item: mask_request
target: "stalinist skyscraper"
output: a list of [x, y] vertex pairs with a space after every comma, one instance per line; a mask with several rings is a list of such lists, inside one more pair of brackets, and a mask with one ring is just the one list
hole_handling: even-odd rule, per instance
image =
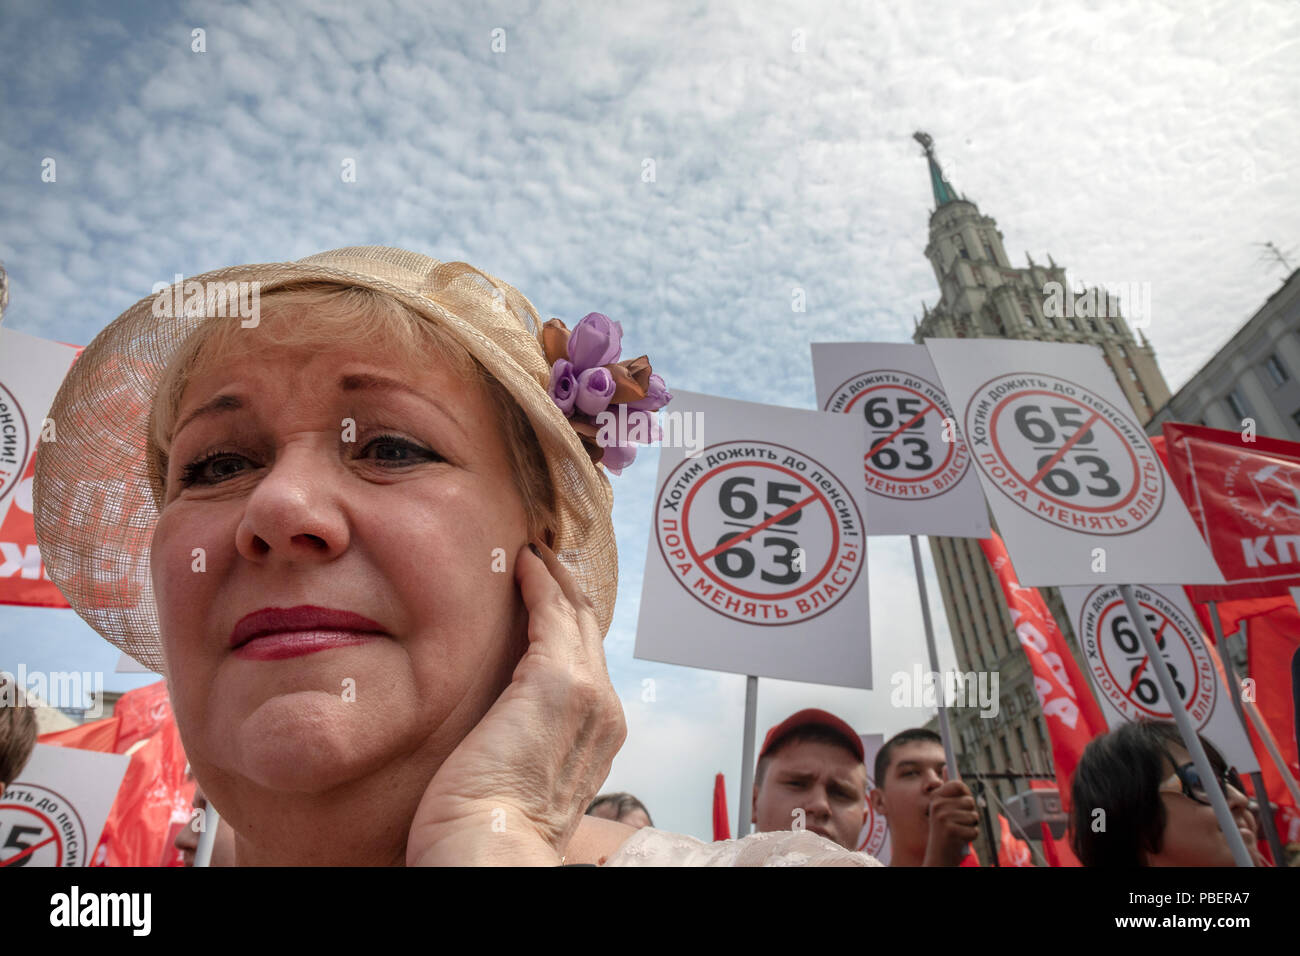
[[[943, 174], [929, 135], [917, 132], [926, 160], [935, 203], [929, 222], [927, 253], [941, 293], [935, 307], [925, 307], [913, 338], [992, 337], [1098, 345], [1142, 425], [1171, 397], [1150, 345], [1140, 332], [1137, 339], [1120, 313], [1113, 290], [1071, 290], [1064, 269], [1049, 257], [1046, 267], [1027, 257], [1026, 267], [1012, 267], [995, 220], [954, 189]], [[1018, 644], [999, 584], [976, 539], [930, 537], [932, 555], [961, 671], [1000, 671], [1001, 709], [998, 718], [981, 719], [973, 708], [951, 711], [961, 766], [974, 771], [1050, 772], [1050, 746], [1025, 656]], [[1057, 590], [1041, 589], [1060, 628], [1079, 653]], [[1017, 789], [1005, 781], [998, 789], [1003, 801]]]

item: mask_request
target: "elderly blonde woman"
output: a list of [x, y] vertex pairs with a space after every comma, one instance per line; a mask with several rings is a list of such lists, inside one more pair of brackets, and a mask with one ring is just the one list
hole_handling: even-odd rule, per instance
[[187, 756], [204, 793], [235, 833], [237, 863], [332, 865], [750, 863], [873, 864], [809, 833], [764, 834], [716, 845], [584, 815], [626, 734], [622, 710], [608, 678], [602, 646], [613, 612], [618, 576], [607, 469], [622, 470], [633, 450], [598, 442], [593, 416], [614, 403], [651, 413], [670, 398], [645, 357], [619, 362], [621, 327], [594, 313], [571, 331], [554, 319], [542, 326], [532, 305], [513, 287], [471, 267], [381, 247], [359, 246], [285, 263], [233, 267], [197, 277], [137, 303], [100, 333], [75, 364], [50, 410], [57, 436], [39, 450], [35, 487], [37, 535], [49, 574], [79, 613], [107, 639], [166, 677]]

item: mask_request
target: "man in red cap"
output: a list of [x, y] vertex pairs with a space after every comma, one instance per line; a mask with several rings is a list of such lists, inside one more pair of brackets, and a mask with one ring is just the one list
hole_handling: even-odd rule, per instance
[[867, 778], [862, 741], [849, 724], [824, 710], [806, 709], [794, 714], [770, 729], [764, 739], [755, 773], [752, 820], [760, 833], [801, 828], [820, 834], [846, 848], [857, 849], [857, 839], [867, 816], [866, 789]]

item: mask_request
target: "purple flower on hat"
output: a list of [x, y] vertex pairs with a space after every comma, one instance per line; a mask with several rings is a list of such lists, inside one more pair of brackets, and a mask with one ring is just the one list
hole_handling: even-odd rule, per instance
[[567, 359], [558, 359], [552, 367], [548, 393], [557, 406], [567, 417], [572, 415], [573, 410], [578, 391], [578, 380], [574, 373], [573, 365]]
[[592, 369], [617, 361], [621, 350], [622, 329], [620, 324], [599, 313], [594, 312], [586, 315], [580, 320], [570, 334], [567, 345], [568, 358], [579, 371]]
[[606, 447], [600, 462], [607, 470], [616, 475], [620, 475], [623, 469], [629, 466], [636, 457], [636, 446], [630, 444], [625, 446]]
[[662, 378], [657, 374], [652, 373], [649, 378], [649, 384], [645, 398], [628, 404], [628, 410], [653, 412], [658, 410], [667, 404], [672, 400], [672, 395], [667, 389], [666, 384]]
[[577, 408], [583, 413], [594, 416], [607, 409], [616, 389], [616, 383], [610, 372], [604, 367], [587, 368], [579, 374], [577, 379], [576, 402]]
[[[593, 463], [599, 462], [609, 473], [617, 475], [635, 459], [637, 443], [653, 443], [663, 439], [655, 413], [673, 399], [662, 377], [654, 374], [646, 354], [620, 362], [622, 325], [595, 311], [583, 317], [572, 331], [561, 320], [553, 318], [544, 323], [539, 337], [543, 355], [551, 369], [547, 392], [554, 404], [569, 419]], [[618, 439], [610, 443], [602, 436], [609, 423], [593, 421], [606, 410], [614, 414], [620, 430]]]

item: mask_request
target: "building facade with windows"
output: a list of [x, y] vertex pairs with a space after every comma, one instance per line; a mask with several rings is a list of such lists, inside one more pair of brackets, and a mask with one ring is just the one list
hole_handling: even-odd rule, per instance
[[1180, 421], [1240, 432], [1246, 419], [1254, 420], [1257, 434], [1300, 442], [1300, 270], [1296, 270], [1214, 356], [1158, 410], [1146, 429], [1156, 435], [1165, 421]]
[[[925, 253], [932, 264], [941, 295], [934, 308], [926, 306], [913, 334], [916, 342], [935, 337], [1001, 338], [1090, 344], [1098, 347], [1143, 426], [1171, 396], [1150, 344], [1140, 330], [1136, 336], [1122, 314], [1116, 297], [1101, 289], [1071, 290], [1064, 269], [1049, 257], [1045, 267], [1028, 257], [1026, 267], [1012, 267], [995, 220], [953, 189], [944, 176], [928, 136], [916, 134], [925, 151], [935, 201]], [[964, 779], [987, 773], [1053, 773], [1050, 744], [1025, 654], [1019, 645], [1000, 585], [976, 539], [930, 537], [931, 552], [960, 670], [999, 673], [1000, 709], [996, 718], [981, 718], [975, 709], [951, 710], [958, 762]], [[1057, 589], [1039, 589], [1078, 660], [1084, 665]], [[1011, 795], [1028, 789], [1027, 782], [991, 779], [985, 783], [997, 798], [989, 808], [990, 816]], [[981, 837], [981, 858], [989, 859]]]

